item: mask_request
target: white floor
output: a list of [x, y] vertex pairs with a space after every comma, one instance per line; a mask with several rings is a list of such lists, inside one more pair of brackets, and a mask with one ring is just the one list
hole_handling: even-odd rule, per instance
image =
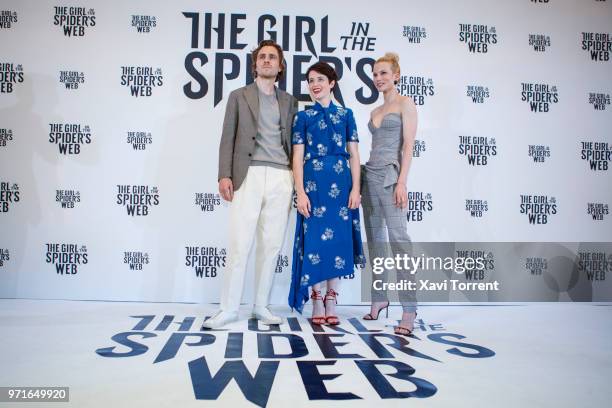
[[[258, 358], [257, 332], [248, 330], [248, 308], [242, 309], [242, 320], [229, 326], [227, 331], [200, 331], [202, 320], [216, 309], [213, 305], [192, 304], [0, 299], [0, 386], [70, 386], [70, 402], [51, 406], [100, 407], [154, 407], [257, 406], [246, 400], [235, 380], [231, 380], [217, 400], [196, 400], [188, 362], [205, 360], [213, 377], [225, 362], [242, 360], [252, 376], [262, 361], [279, 361], [267, 402], [267, 407], [401, 406], [424, 407], [607, 407], [611, 396], [610, 377], [612, 370], [612, 305], [572, 304], [461, 305], [422, 305], [419, 310], [419, 324], [407, 347], [439, 361], [408, 354], [390, 347], [393, 338], [378, 338], [383, 348], [394, 355], [392, 359], [379, 357], [365, 343], [357, 328], [346, 320], [351, 317], [359, 317], [367, 311], [366, 307], [348, 306], [338, 308], [345, 333], [324, 328], [325, 332], [343, 334], [332, 338], [338, 352], [360, 354], [351, 358], [325, 358], [307, 320], [282, 308], [274, 308], [280, 315], [297, 317], [303, 331], [292, 331], [285, 322], [279, 332], [301, 336], [309, 354], [299, 358]], [[363, 360], [375, 361], [388, 360], [399, 361], [415, 369], [413, 376], [434, 384], [436, 393], [426, 398], [382, 399], [356, 364]], [[334, 365], [318, 365], [319, 374], [341, 374], [324, 382], [328, 393], [354, 393], [361, 398], [347, 401], [309, 399], [297, 361], [325, 361], [335, 361]], [[196, 317], [189, 332], [215, 335], [213, 344], [191, 347], [184, 343], [196, 343], [200, 337], [187, 336], [173, 359], [153, 363], [179, 325], [172, 322], [166, 330], [155, 330], [165, 315], [172, 315], [177, 323], [189, 316]], [[132, 349], [110, 339], [115, 334], [130, 331], [152, 332], [152, 337], [130, 336], [132, 340], [147, 346], [149, 350], [137, 356], [112, 358], [99, 355], [96, 350], [115, 346], [114, 353], [126, 353]], [[390, 366], [378, 365], [378, 370], [396, 391], [413, 391], [417, 387], [408, 381], [390, 376], [397, 371]], [[228, 333], [243, 332], [243, 358], [225, 358]], [[449, 353], [452, 348], [466, 354], [478, 354], [473, 346], [449, 345], [435, 340], [440, 333], [452, 333], [440, 339], [476, 345], [494, 352], [494, 356], [477, 358]], [[392, 333], [392, 318], [373, 322], [358, 321], [369, 329], [382, 329], [384, 333]], [[290, 352], [287, 340], [276, 338], [273, 343], [277, 354]], [[145, 329], [133, 329], [143, 315], [155, 316]], [[393, 307], [390, 314], [397, 319], [401, 312], [400, 307]], [[22, 406], [50, 406], [44, 403], [30, 403]]]

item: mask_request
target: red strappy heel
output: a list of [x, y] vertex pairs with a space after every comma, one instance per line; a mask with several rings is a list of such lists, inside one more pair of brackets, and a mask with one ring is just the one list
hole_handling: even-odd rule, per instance
[[[332, 289], [328, 289], [324, 298], [324, 305], [328, 298], [335, 301], [335, 304], [337, 304], [337, 297], [339, 293]], [[329, 325], [338, 325], [339, 321], [338, 317], [334, 315], [330, 315], [325, 317], [325, 322]]]
[[[314, 301], [319, 300], [323, 301], [324, 304], [324, 299], [321, 295], [321, 291], [319, 291], [312, 289], [310, 298], [313, 300], [313, 311], [314, 309]], [[324, 316], [313, 316], [311, 319], [313, 324], [320, 325], [324, 324], [326, 321], [326, 317]]]

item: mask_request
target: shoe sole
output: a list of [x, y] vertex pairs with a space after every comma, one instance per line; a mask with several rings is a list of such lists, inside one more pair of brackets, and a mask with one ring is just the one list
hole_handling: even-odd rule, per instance
[[258, 317], [256, 314], [252, 314], [252, 316], [251, 317], [256, 319], [260, 322], [266, 325], [282, 324], [282, 319], [279, 321], [272, 321]]
[[223, 327], [240, 319], [236, 318], [231, 320], [223, 322], [222, 324], [209, 326], [206, 325], [206, 320], [202, 325], [203, 328], [211, 329], [215, 329]]

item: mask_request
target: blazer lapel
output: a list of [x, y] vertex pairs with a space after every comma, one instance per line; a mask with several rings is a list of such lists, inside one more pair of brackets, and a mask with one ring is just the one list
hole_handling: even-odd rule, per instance
[[290, 138], [291, 130], [287, 128], [287, 121], [290, 108], [289, 103], [290, 103], [289, 96], [285, 93], [279, 92], [277, 87], [277, 99], [279, 104], [280, 116], [280, 124], [281, 136], [284, 148], [290, 158], [291, 145]]
[[287, 118], [289, 111], [289, 101], [286, 94], [278, 92], [277, 93], [277, 99], [279, 104], [280, 116], [280, 124], [281, 130], [285, 130], [287, 126]]
[[255, 124], [259, 123], [258, 122], [259, 114], [259, 108], [258, 91], [257, 86], [255, 82], [254, 82], [245, 88], [245, 97], [247, 101], [249, 107], [254, 117]]

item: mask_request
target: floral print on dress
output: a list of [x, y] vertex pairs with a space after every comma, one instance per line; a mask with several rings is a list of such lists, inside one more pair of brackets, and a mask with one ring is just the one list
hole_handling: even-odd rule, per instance
[[320, 156], [324, 156], [326, 155], [328, 150], [327, 147], [322, 144], [318, 144], [317, 147], [319, 157]]
[[349, 215], [348, 207], [341, 207], [340, 212], [339, 210], [339, 215], [344, 221], [348, 221], [349, 218], [348, 213]]
[[338, 113], [334, 114], [331, 114], [329, 115], [330, 119], [331, 120], [333, 124], [337, 124], [341, 123], [341, 115]]
[[346, 264], [346, 261], [339, 256], [336, 256], [335, 259], [335, 263], [334, 267], [337, 269], [344, 269]]
[[309, 180], [310, 181], [306, 181], [305, 192], [307, 193], [313, 191], [317, 191], [317, 187], [316, 182]]
[[300, 132], [294, 132], [293, 135], [293, 144], [304, 144], [304, 141]]
[[335, 132], [332, 138], [332, 139], [336, 144], [337, 146], [341, 147], [342, 145], [342, 136], [340, 134], [336, 133]]
[[343, 161], [342, 160], [338, 160], [338, 161], [333, 167], [334, 171], [339, 174], [344, 171], [343, 165]]
[[323, 216], [326, 211], [326, 207], [324, 206], [320, 207], [315, 207], [313, 211], [313, 215], [316, 217], [320, 218], [323, 217]]
[[320, 263], [320, 258], [319, 254], [314, 254], [310, 253], [312, 254], [308, 254], [308, 258], [312, 265], [315, 265]]
[[333, 198], [337, 198], [340, 194], [340, 191], [336, 183], [333, 183], [331, 186], [330, 190], [328, 193], [329, 196]]
[[333, 239], [334, 232], [333, 231], [331, 228], [326, 228], [324, 232], [321, 236], [321, 240], [326, 241]]

